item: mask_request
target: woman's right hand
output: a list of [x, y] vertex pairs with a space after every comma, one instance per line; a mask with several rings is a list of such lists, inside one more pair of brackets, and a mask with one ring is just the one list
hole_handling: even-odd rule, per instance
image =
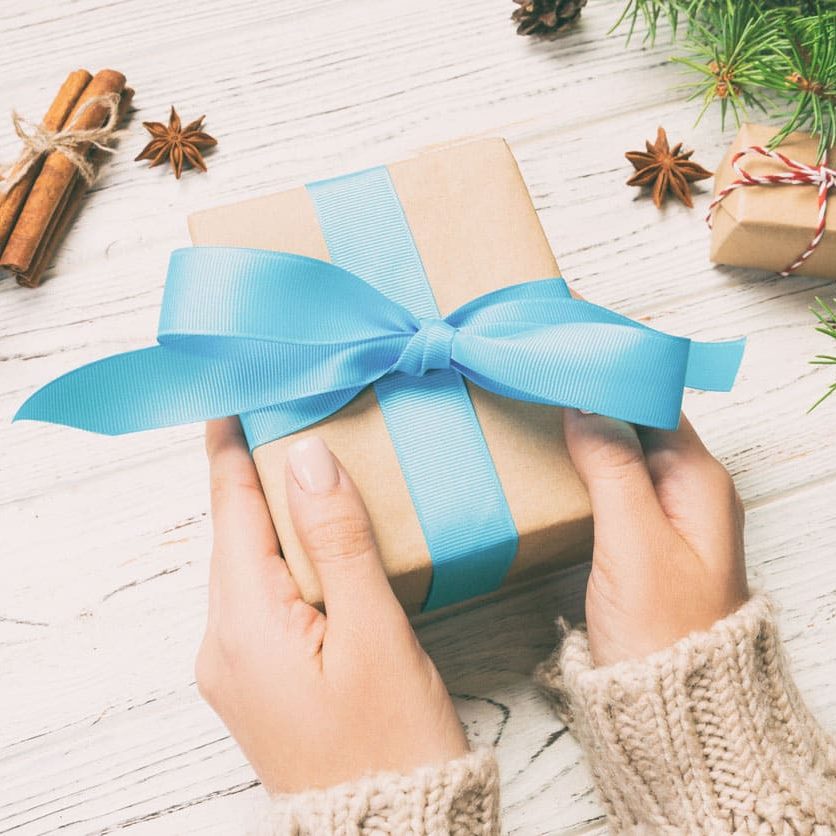
[[586, 617], [590, 648], [595, 665], [602, 666], [629, 659], [636, 659], [665, 648], [693, 631], [706, 630], [716, 621], [737, 609], [748, 597], [743, 544], [743, 507], [728, 471], [708, 452], [684, 415], [678, 430], [671, 432], [641, 428], [603, 417], [566, 409], [564, 420], [566, 442], [573, 462], [589, 492], [594, 520], [593, 562], [586, 593]]

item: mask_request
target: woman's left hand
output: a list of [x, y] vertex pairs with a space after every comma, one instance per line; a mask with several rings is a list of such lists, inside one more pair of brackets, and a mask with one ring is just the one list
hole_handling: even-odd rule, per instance
[[421, 765], [438, 765], [467, 753], [468, 743], [448, 693], [432, 661], [422, 649], [384, 574], [363, 500], [347, 473], [319, 437], [307, 436], [288, 449], [287, 487], [290, 512], [302, 545], [318, 571], [327, 616], [303, 601], [283, 559], [258, 477], [236, 418], [208, 422], [206, 438], [210, 467], [214, 541], [210, 574], [208, 625], [195, 665], [199, 690], [229, 728], [267, 790], [276, 793], [331, 786], [377, 771], [408, 772]]

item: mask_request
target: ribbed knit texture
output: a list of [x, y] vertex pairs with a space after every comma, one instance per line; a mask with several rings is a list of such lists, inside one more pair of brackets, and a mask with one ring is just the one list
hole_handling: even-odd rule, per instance
[[390, 834], [405, 836], [492, 836], [499, 833], [499, 779], [497, 765], [491, 750], [481, 749], [439, 767], [420, 768], [407, 775], [383, 773], [331, 788], [274, 797], [255, 831], [260, 836], [383, 836]]
[[607, 810], [610, 828], [616, 833], [771, 834], [836, 834], [836, 748], [807, 710], [790, 677], [768, 599], [758, 595], [706, 632], [689, 635], [670, 648], [641, 660], [594, 669], [585, 632], [569, 630], [552, 657], [538, 668], [538, 680], [584, 749]]

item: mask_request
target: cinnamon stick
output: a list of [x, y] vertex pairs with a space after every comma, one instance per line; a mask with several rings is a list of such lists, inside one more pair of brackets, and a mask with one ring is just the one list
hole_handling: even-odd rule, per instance
[[[50, 131], [57, 131], [63, 128], [76, 103], [93, 77], [87, 70], [79, 69], [70, 73], [62, 85], [42, 120], [43, 127]], [[12, 231], [26, 199], [43, 165], [43, 159], [39, 159], [29, 168], [23, 176], [0, 200], [0, 252], [3, 249]]]
[[[31, 269], [36, 255], [44, 240], [51, 235], [67, 202], [78, 173], [76, 166], [61, 151], [54, 151], [48, 155], [38, 176], [33, 185], [0, 258], [0, 266], [7, 267], [16, 273], [27, 274]], [[77, 101], [67, 121], [79, 129], [89, 129], [101, 126], [106, 119], [107, 111], [104, 106], [96, 105], [88, 108], [75, 120], [76, 115], [86, 102], [95, 97], [112, 93], [122, 94], [125, 84], [125, 76], [113, 70], [102, 70], [95, 75]], [[89, 146], [77, 149], [82, 155], [89, 150]]]
[[[50, 233], [45, 236], [32, 261], [30, 268], [27, 272], [17, 272], [16, 277], [19, 285], [33, 288], [39, 286], [44, 273], [52, 261], [57, 249], [79, 212], [87, 191], [87, 185], [83, 178], [77, 177], [63, 207], [56, 212], [57, 219]], [[128, 112], [134, 93], [133, 89], [127, 87], [123, 90], [119, 105], [118, 117], [119, 125], [123, 122]], [[94, 149], [90, 159], [96, 172], [110, 155], [101, 149]]]

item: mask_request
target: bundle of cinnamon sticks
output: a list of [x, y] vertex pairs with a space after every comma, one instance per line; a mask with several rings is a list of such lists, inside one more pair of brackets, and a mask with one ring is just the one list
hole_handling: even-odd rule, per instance
[[[88, 183], [70, 156], [57, 149], [40, 155], [25, 171], [21, 178], [0, 197], [0, 266], [12, 271], [21, 286], [37, 287], [61, 240], [79, 211]], [[123, 74], [107, 69], [92, 75], [87, 70], [79, 69], [69, 74], [41, 122], [41, 127], [48, 132], [56, 132], [66, 128], [82, 131], [100, 128], [111, 113], [106, 105], [98, 103], [108, 96], [118, 96], [118, 121], [122, 120], [127, 112], [133, 95]], [[88, 142], [78, 144], [72, 149], [79, 159], [85, 161], [93, 172], [97, 172], [108, 153]]]

